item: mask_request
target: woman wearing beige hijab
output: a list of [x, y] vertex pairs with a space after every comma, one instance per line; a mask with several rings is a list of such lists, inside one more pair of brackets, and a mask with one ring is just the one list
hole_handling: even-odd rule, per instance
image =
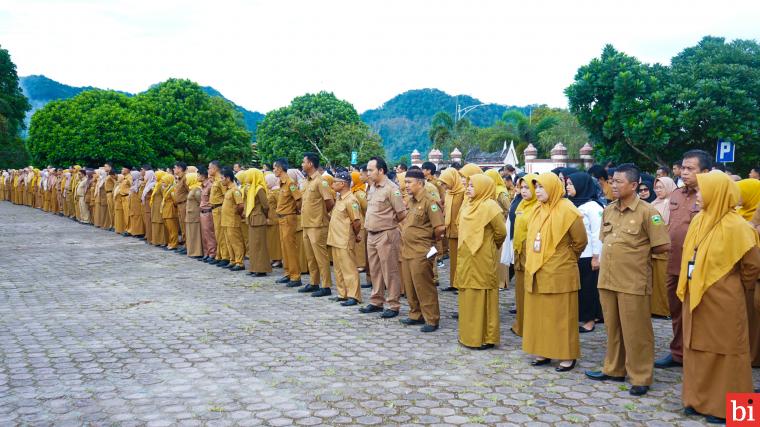
[[[667, 293], [666, 278], [666, 270], [670, 253], [652, 254], [652, 265], [653, 285], [651, 297], [651, 315], [658, 317], [670, 317], [670, 311]], [[665, 224], [669, 224], [670, 202], [670, 194], [678, 187], [670, 177], [660, 177], [655, 180], [654, 189], [656, 199], [651, 202], [652, 206], [655, 207], [660, 214]]]

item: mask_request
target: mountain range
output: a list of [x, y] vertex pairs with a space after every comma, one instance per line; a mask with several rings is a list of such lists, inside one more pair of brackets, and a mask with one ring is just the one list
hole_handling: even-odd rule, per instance
[[[361, 114], [361, 119], [381, 135], [387, 158], [395, 160], [402, 156], [410, 154], [415, 148], [422, 153], [428, 152], [430, 145], [428, 130], [433, 116], [440, 111], [447, 111], [454, 117], [458, 104], [461, 108], [483, 104], [480, 100], [466, 95], [453, 96], [437, 89], [418, 89], [405, 92], [394, 97], [376, 109], [368, 110]], [[94, 89], [92, 86], [78, 87], [70, 86], [51, 79], [43, 75], [33, 75], [20, 78], [20, 87], [32, 106], [26, 117], [27, 129], [32, 114], [49, 102], [54, 100], [71, 98], [84, 91]], [[489, 126], [501, 118], [504, 112], [513, 109], [519, 109], [526, 113], [529, 108], [496, 104], [486, 104], [474, 109], [467, 114], [467, 118], [476, 126]], [[232, 103], [236, 109], [242, 113], [246, 127], [255, 135], [257, 125], [266, 115]], [[203, 90], [210, 95], [225, 98], [219, 91], [209, 86], [202, 86]], [[130, 96], [134, 94], [118, 91]]]

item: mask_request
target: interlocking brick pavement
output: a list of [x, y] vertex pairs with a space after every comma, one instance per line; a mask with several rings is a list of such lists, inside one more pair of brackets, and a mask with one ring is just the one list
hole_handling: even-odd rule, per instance
[[[702, 420], [683, 416], [680, 401], [680, 369], [656, 370], [653, 388], [646, 397], [632, 398], [623, 384], [594, 382], [584, 379], [583, 370], [599, 368], [604, 352], [604, 328], [581, 336], [582, 360], [573, 372], [559, 374], [552, 369], [531, 367], [518, 338], [509, 332], [513, 291], [501, 291], [502, 345], [489, 351], [472, 351], [457, 345], [454, 294], [440, 292], [442, 319], [440, 331], [424, 335], [415, 327], [403, 327], [397, 319], [383, 320], [376, 314], [364, 315], [324, 298], [311, 298], [272, 282], [279, 275], [254, 279], [149, 246], [139, 240], [124, 237], [29, 208], [0, 203], [0, 425], [117, 426], [210, 425], [537, 425], [699, 425]], [[654, 320], [658, 356], [664, 351], [671, 335], [669, 321]]]

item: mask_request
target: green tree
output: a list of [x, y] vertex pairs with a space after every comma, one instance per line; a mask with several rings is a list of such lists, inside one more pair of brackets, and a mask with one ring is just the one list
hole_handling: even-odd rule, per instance
[[8, 51], [0, 47], [0, 168], [18, 168], [28, 165], [29, 157], [25, 146], [18, 134], [25, 128], [24, 121], [25, 114], [31, 107], [27, 99], [21, 91], [15, 65], [12, 61]]
[[756, 150], [760, 129], [760, 46], [756, 41], [736, 40], [727, 44], [723, 38], [705, 37], [697, 46], [688, 48], [672, 59], [671, 66], [641, 64], [636, 58], [617, 51], [610, 45], [605, 47], [600, 57], [579, 68], [573, 84], [566, 89], [571, 110], [596, 144], [596, 155], [618, 161], [635, 161], [647, 167], [666, 165], [689, 149], [698, 148], [712, 152], [718, 139], [729, 139], [736, 142], [739, 154], [736, 166], [743, 172], [760, 159], [760, 150]]
[[[308, 94], [294, 98], [288, 106], [277, 109], [267, 114], [263, 121], [259, 123], [257, 130], [257, 148], [262, 159], [268, 163], [279, 158], [285, 158], [294, 164], [300, 164], [303, 153], [309, 151], [318, 153], [326, 164], [334, 163], [342, 158], [338, 146], [350, 146], [358, 147], [358, 135], [365, 135], [365, 131], [359, 127], [353, 127], [363, 124], [352, 104], [338, 99], [332, 93], [320, 92], [316, 94]], [[379, 144], [379, 137], [366, 140], [368, 150], [373, 140]], [[335, 149], [328, 148], [332, 144], [338, 144]], [[350, 151], [341, 154], [350, 156]]]
[[135, 109], [141, 118], [141, 134], [151, 141], [158, 160], [162, 164], [169, 164], [175, 161], [184, 161], [191, 164], [204, 163], [216, 159], [226, 163], [240, 162], [249, 163], [253, 156], [250, 133], [246, 130], [241, 113], [236, 111], [232, 103], [221, 98], [209, 96], [199, 85], [189, 80], [170, 79], [153, 87], [135, 98]]
[[454, 129], [454, 119], [446, 112], [442, 111], [435, 114], [432, 119], [428, 135], [433, 147], [446, 152], [450, 152], [452, 138], [454, 137], [453, 133]]
[[336, 166], [341, 166], [346, 167], [350, 165], [351, 157], [351, 152], [357, 152], [357, 158], [358, 164], [367, 163], [372, 156], [383, 156], [384, 152], [379, 135], [374, 132], [365, 124], [361, 122], [359, 123], [351, 123], [333, 127], [326, 139], [327, 143], [325, 148], [322, 151], [325, 158], [329, 159], [329, 164]]
[[561, 142], [567, 147], [569, 157], [574, 158], [578, 158], [581, 147], [590, 142], [588, 132], [581, 126], [576, 117], [566, 110], [562, 109], [554, 109], [552, 115], [556, 121], [553, 126], [542, 131], [539, 135], [537, 149], [546, 154], [549, 153], [556, 143]]

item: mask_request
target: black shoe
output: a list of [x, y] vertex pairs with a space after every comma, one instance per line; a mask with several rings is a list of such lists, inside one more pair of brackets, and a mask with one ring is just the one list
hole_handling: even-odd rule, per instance
[[457, 313], [453, 313], [451, 316], [452, 319], [454, 319], [458, 320], [459, 318], [459, 314]]
[[510, 309], [509, 312], [511, 314], [517, 314], [517, 310], [515, 309]]
[[207, 262], [208, 260], [208, 256], [204, 256], [200, 258], [201, 260], [202, 261]]
[[126, 237], [130, 236], [129, 235], [129, 233], [125, 232], [121, 233], [121, 236]]
[[330, 301], [341, 302], [349, 300], [347, 299], [349, 298], [341, 297], [333, 297], [329, 298]]
[[366, 305], [366, 306], [359, 308], [358, 312], [366, 314], [375, 312], [379, 312], [383, 311], [383, 308], [381, 307], [370, 304]]
[[684, 414], [688, 416], [700, 416], [703, 415], [699, 413], [692, 407], [685, 407], [684, 410]]
[[180, 254], [187, 254], [187, 252], [186, 248], [182, 247], [184, 248], [178, 249], [178, 251], [176, 251]]
[[421, 332], [426, 333], [433, 332], [437, 330], [438, 330], [439, 326], [437, 325], [424, 324], [420, 329]]
[[283, 264], [282, 263], [278, 261], [279, 262], [275, 262], [270, 265], [274, 268], [282, 268]]
[[244, 270], [244, 267], [240, 265], [235, 265], [229, 269], [232, 271], [240, 271]]
[[370, 283], [366, 283], [361, 285], [361, 288], [372, 288], [372, 284]]
[[203, 259], [202, 258], [201, 256], [189, 256], [189, 258], [199, 260]]
[[216, 266], [221, 267], [225, 267], [229, 265], [229, 261], [227, 260], [219, 260], [216, 264]]
[[495, 347], [495, 345], [493, 344], [484, 344], [479, 347], [476, 348], [476, 350], [487, 350]]
[[560, 364], [555, 370], [557, 372], [565, 372], [573, 370], [576, 365], [576, 360], [573, 360], [570, 366], [564, 366]]
[[319, 286], [317, 285], [313, 285], [307, 284], [298, 290], [299, 293], [311, 293], [319, 290]]
[[406, 319], [401, 319], [400, 322], [401, 323], [405, 325], [420, 325], [425, 323], [423, 319], [418, 319], [404, 318]]
[[281, 278], [276, 280], [275, 283], [280, 284], [286, 284], [290, 282], [290, 278], [287, 276]]
[[311, 293], [312, 298], [313, 297], [322, 297], [331, 295], [331, 289], [329, 288], [320, 288], [316, 291]]
[[353, 298], [350, 298], [345, 301], [340, 303], [340, 305], [345, 307], [348, 306], [353, 306], [358, 305], [358, 301], [357, 300]]
[[634, 396], [640, 396], [644, 395], [648, 392], [649, 388], [649, 386], [632, 386], [630, 390], [629, 391], [630, 394]]
[[582, 326], [579, 326], [579, 333], [589, 333], [594, 331], [595, 330], [595, 326], [590, 329], [587, 329]]
[[301, 287], [303, 285], [301, 281], [299, 280], [295, 281], [289, 281], [286, 285], [286, 287], [291, 288], [297, 287]]
[[719, 418], [711, 415], [709, 415], [705, 417], [705, 421], [709, 424], [725, 424], [726, 422], [727, 421], [723, 418]]
[[679, 367], [683, 364], [678, 362], [673, 359], [672, 354], [669, 353], [665, 356], [655, 361], [654, 365], [656, 368], [665, 369], [673, 367]]
[[220, 261], [213, 258], [210, 258], [206, 260], [207, 263], [211, 265], [215, 265], [219, 263], [217, 262], [221, 262]]
[[248, 272], [248, 275], [256, 277], [263, 277], [267, 276], [267, 273], [261, 272]]
[[535, 360], [530, 364], [533, 366], [542, 366], [547, 365], [551, 363], [551, 359], [547, 358], [539, 360]]
[[442, 291], [447, 292], [453, 292], [457, 290], [457, 288], [449, 286], [450, 287], [443, 288]]
[[380, 316], [380, 318], [387, 319], [396, 317], [399, 313], [399, 311], [389, 309], [385, 309]]
[[608, 380], [618, 382], [624, 382], [626, 377], [609, 376], [600, 371], [585, 371], [585, 375], [590, 379], [600, 381], [604, 381]]

